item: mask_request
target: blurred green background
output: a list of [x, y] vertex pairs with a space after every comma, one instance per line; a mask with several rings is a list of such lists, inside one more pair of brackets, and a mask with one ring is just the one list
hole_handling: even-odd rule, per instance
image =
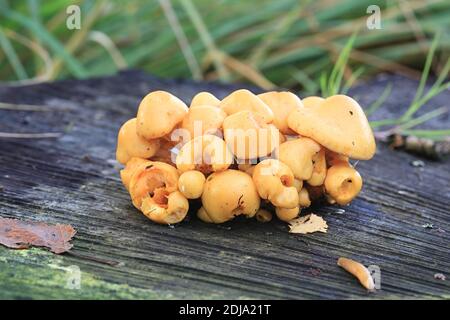
[[[442, 34], [436, 46], [431, 72], [439, 75], [448, 59], [450, 43], [450, 0], [425, 1], [328, 0], [308, 1], [282, 0], [273, 1], [201, 0], [132, 0], [128, 1], [84, 0], [0, 0], [0, 81], [26, 83], [68, 78], [82, 78], [111, 74], [126, 68], [138, 68], [162, 77], [178, 77], [231, 82], [235, 81], [248, 82], [269, 90], [276, 86], [301, 90], [311, 93], [320, 91], [320, 78], [335, 66], [347, 43], [351, 48], [344, 62], [342, 86], [349, 85], [383, 71], [395, 72], [419, 79], [435, 33], [441, 29]], [[66, 25], [67, 7], [75, 4], [81, 8], [81, 30], [69, 30]], [[381, 29], [369, 30], [366, 25], [368, 5], [378, 4], [381, 9]], [[349, 40], [356, 31], [357, 35], [349, 45]]]

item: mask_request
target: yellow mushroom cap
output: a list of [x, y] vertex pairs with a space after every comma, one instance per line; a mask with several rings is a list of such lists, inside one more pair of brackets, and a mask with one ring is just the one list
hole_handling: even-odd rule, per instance
[[177, 124], [181, 122], [188, 111], [188, 108], [183, 101], [168, 92], [162, 91], [154, 91], [144, 97], [139, 106], [137, 117], [137, 133], [145, 139], [149, 140], [165, 136], [173, 130]]
[[339, 204], [344, 205], [349, 203], [358, 195], [362, 188], [362, 179], [359, 173], [355, 169], [344, 164], [339, 164], [333, 166], [328, 169], [327, 175], [324, 183], [325, 189], [328, 195]]
[[294, 184], [294, 176], [291, 170], [288, 166], [276, 159], [266, 159], [257, 164], [255, 167], [252, 177], [259, 194], [262, 199], [267, 199], [274, 205], [278, 207], [291, 208], [298, 206], [299, 199], [298, 198], [298, 192]]
[[191, 106], [188, 113], [183, 120], [181, 124], [181, 129], [186, 129], [189, 133], [189, 138], [192, 139], [198, 136], [205, 134], [214, 134], [221, 130], [220, 129], [225, 118], [227, 116], [225, 112], [219, 108], [213, 106], [207, 105], [200, 105], [198, 106]]
[[312, 108], [316, 107], [322, 103], [325, 99], [321, 97], [315, 96], [310, 96], [303, 99], [302, 100], [303, 106], [307, 108]]
[[224, 140], [214, 135], [203, 135], [193, 139], [184, 145], [180, 150], [176, 158], [176, 165], [179, 171], [183, 172], [191, 170], [197, 170], [206, 174], [212, 172], [225, 170], [232, 164], [234, 159], [233, 156]]
[[116, 154], [116, 158], [119, 163], [125, 164], [133, 157], [145, 158], [149, 158], [153, 156], [157, 152], [160, 147], [160, 141], [157, 139], [151, 140], [147, 140], [137, 135], [136, 128], [136, 118], [133, 118], [124, 123], [120, 129], [118, 135], [118, 140]]
[[141, 206], [141, 210], [144, 215], [153, 221], [157, 223], [164, 224], [173, 224], [181, 222], [186, 216], [188, 212], [189, 208], [189, 202], [179, 191], [175, 191], [167, 195], [166, 205], [162, 206], [155, 202], [149, 197], [144, 199]]
[[286, 91], [282, 92], [271, 91], [266, 93], [260, 94], [257, 96], [273, 111], [274, 117], [273, 124], [279, 129], [281, 133], [286, 134], [295, 134], [295, 132], [288, 127], [287, 120], [288, 115], [294, 110], [303, 107], [302, 101], [295, 94]]
[[337, 153], [345, 155], [355, 159], [366, 160], [372, 158], [375, 153], [376, 148], [375, 141], [373, 134], [367, 119], [362, 109], [356, 101], [349, 97], [344, 95], [336, 95], [326, 99], [319, 105], [313, 108], [304, 108], [295, 110], [289, 115], [288, 122], [289, 127], [299, 134], [311, 138], [323, 146]]
[[188, 199], [197, 199], [202, 195], [205, 181], [206, 179], [203, 173], [199, 171], [194, 170], [190, 170], [185, 172], [180, 175], [178, 182], [178, 188], [181, 193]]
[[315, 154], [320, 151], [321, 146], [314, 141], [305, 137], [301, 137], [294, 140], [289, 140], [283, 143], [279, 146], [278, 155], [278, 159], [289, 167], [292, 171], [295, 177], [300, 180], [307, 180], [311, 178], [313, 171], [314, 166], [312, 161]]
[[241, 214], [252, 218], [260, 208], [260, 198], [252, 179], [249, 175], [238, 170], [227, 169], [227, 170], [213, 173], [207, 179], [205, 183], [203, 193], [201, 198], [202, 200], [203, 209], [198, 212], [199, 217], [204, 221], [218, 223], [222, 223], [232, 219], [236, 216]]
[[138, 167], [133, 174], [129, 183], [129, 191], [134, 206], [140, 210], [141, 210], [142, 201], [149, 197], [158, 205], [163, 206], [167, 205], [167, 196], [178, 189], [178, 180], [179, 176], [176, 168], [166, 163], [154, 161], [149, 161], [138, 166]]
[[239, 159], [253, 159], [265, 156], [271, 153], [279, 144], [280, 139], [278, 130], [274, 125], [265, 123], [261, 114], [247, 110], [237, 112], [225, 118], [223, 125], [224, 138], [233, 154]]
[[300, 212], [300, 210], [299, 206], [297, 206], [293, 208], [284, 208], [276, 207], [275, 211], [277, 216], [280, 220], [288, 222], [297, 217]]
[[219, 106], [229, 115], [245, 110], [251, 111], [260, 114], [262, 118], [265, 123], [269, 123], [273, 121], [274, 115], [271, 109], [257, 96], [248, 90], [244, 89], [241, 89], [233, 92], [222, 100]]
[[197, 106], [207, 105], [210, 106], [218, 107], [220, 103], [220, 100], [218, 99], [212, 94], [208, 92], [201, 92], [197, 94], [196, 94], [193, 98], [190, 105], [190, 108]]

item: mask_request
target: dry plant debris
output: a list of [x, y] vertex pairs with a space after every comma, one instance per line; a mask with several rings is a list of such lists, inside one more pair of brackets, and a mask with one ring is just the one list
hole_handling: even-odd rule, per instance
[[292, 233], [306, 234], [308, 233], [321, 232], [326, 233], [328, 228], [326, 221], [321, 217], [312, 213], [308, 215], [300, 217], [290, 221], [289, 224], [290, 229], [289, 232]]
[[0, 244], [10, 248], [19, 249], [26, 249], [31, 246], [44, 247], [57, 254], [63, 253], [71, 249], [73, 245], [69, 242], [77, 232], [71, 225], [60, 224], [50, 225], [44, 223], [18, 220], [0, 217]]

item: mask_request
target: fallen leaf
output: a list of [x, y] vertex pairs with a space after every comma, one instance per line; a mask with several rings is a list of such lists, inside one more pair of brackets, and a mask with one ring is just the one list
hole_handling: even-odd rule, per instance
[[73, 245], [69, 242], [76, 233], [76, 230], [70, 225], [61, 224], [49, 225], [44, 223], [19, 220], [0, 217], [0, 244], [10, 248], [21, 249], [25, 249], [31, 246], [46, 247], [51, 251], [57, 254], [65, 252], [72, 248]]
[[291, 233], [297, 233], [304, 234], [316, 232], [320, 232], [327, 233], [328, 226], [325, 220], [319, 216], [312, 213], [311, 214], [291, 220], [289, 223], [290, 230], [288, 231]]

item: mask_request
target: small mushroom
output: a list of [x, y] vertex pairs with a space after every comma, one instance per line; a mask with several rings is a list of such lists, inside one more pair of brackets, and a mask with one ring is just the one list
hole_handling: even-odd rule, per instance
[[281, 133], [290, 135], [296, 133], [288, 127], [287, 120], [289, 113], [296, 109], [303, 107], [302, 101], [295, 94], [286, 91], [282, 92], [271, 91], [266, 93], [260, 94], [257, 96], [273, 111], [274, 117], [273, 124], [279, 129]]
[[274, 125], [265, 123], [261, 115], [247, 110], [245, 110], [233, 114], [225, 118], [223, 124], [224, 138], [233, 154], [239, 159], [252, 159], [265, 156], [271, 153], [279, 144], [279, 131]]
[[314, 108], [321, 104], [325, 99], [321, 97], [315, 96], [310, 96], [303, 99], [302, 100], [303, 106], [307, 108]]
[[257, 213], [256, 214], [256, 220], [263, 223], [270, 222], [272, 219], [272, 213], [265, 209], [259, 209]]
[[313, 167], [312, 175], [311, 176], [307, 181], [311, 186], [318, 186], [322, 185], [325, 179], [327, 171], [327, 165], [325, 155], [325, 149], [321, 148], [319, 152], [318, 152], [312, 157]]
[[219, 106], [229, 115], [245, 110], [251, 111], [260, 114], [260, 115], [265, 123], [269, 123], [273, 121], [274, 115], [271, 109], [257, 96], [248, 90], [244, 89], [241, 89], [233, 92], [222, 100]]
[[367, 119], [362, 109], [356, 101], [349, 97], [344, 95], [336, 95], [328, 98], [314, 108], [302, 108], [294, 110], [289, 114], [288, 121], [289, 127], [297, 133], [310, 138], [326, 148], [337, 153], [361, 160], [367, 160], [373, 157], [376, 149], [375, 140], [371, 129]]
[[191, 139], [206, 134], [215, 134], [220, 131], [223, 122], [226, 116], [225, 112], [219, 108], [213, 106], [205, 105], [196, 106], [190, 107], [189, 112], [183, 120], [181, 124], [181, 129], [187, 130], [189, 134], [188, 137]]
[[133, 157], [137, 157], [146, 159], [151, 157], [159, 150], [160, 146], [160, 141], [157, 139], [151, 140], [147, 140], [137, 135], [136, 130], [136, 118], [133, 118], [124, 123], [120, 129], [118, 135], [118, 140], [116, 154], [116, 158], [119, 163], [125, 164]]
[[198, 106], [211, 106], [218, 107], [220, 103], [220, 100], [218, 99], [212, 94], [208, 92], [201, 92], [197, 94], [193, 97], [193, 98], [190, 105], [190, 108]]
[[168, 134], [181, 122], [187, 113], [188, 109], [184, 102], [168, 92], [162, 91], [154, 91], [145, 96], [141, 103], [140, 103], [137, 115], [137, 133], [142, 137], [148, 140], [159, 138]]
[[340, 205], [345, 205], [351, 202], [352, 199], [356, 197], [362, 188], [362, 179], [359, 173], [353, 168], [346, 165], [339, 164], [333, 166], [328, 169], [326, 178], [324, 183], [325, 189], [328, 195]]
[[[150, 161], [142, 162], [133, 158], [125, 170], [130, 170], [122, 175], [122, 179], [129, 190], [133, 205], [154, 222], [168, 224], [177, 223], [184, 219], [188, 211], [189, 207], [187, 199], [177, 190], [178, 174], [175, 168], [168, 164], [162, 162]], [[131, 173], [131, 179], [128, 178]]]
[[299, 195], [299, 205], [301, 208], [305, 208], [310, 206], [311, 204], [311, 199], [310, 199], [308, 190], [306, 188], [302, 188], [299, 192], [298, 197]]
[[313, 173], [314, 166], [312, 161], [314, 156], [319, 152], [321, 148], [319, 144], [312, 140], [305, 137], [301, 137], [294, 140], [289, 140], [279, 146], [278, 155], [278, 159], [285, 164], [290, 167], [296, 179], [303, 180], [307, 180], [311, 178]]
[[178, 190], [169, 194], [163, 204], [155, 202], [152, 198], [148, 197], [144, 199], [141, 206], [141, 210], [144, 215], [153, 221], [157, 223], [164, 224], [173, 224], [181, 222], [186, 216], [188, 212], [189, 208], [189, 202]]
[[222, 223], [232, 219], [236, 216], [240, 215], [244, 215], [248, 217], [252, 217], [256, 214], [260, 207], [260, 198], [252, 179], [249, 175], [238, 170], [229, 169], [221, 172], [215, 172], [208, 177], [205, 183], [203, 193], [201, 198], [203, 207], [198, 212], [198, 217], [205, 222]]
[[257, 164], [252, 175], [255, 185], [261, 198], [269, 200], [274, 206], [285, 208], [293, 208], [297, 206], [299, 201], [298, 196], [298, 192], [294, 185], [294, 176], [291, 170], [288, 166], [276, 159], [266, 159]]
[[177, 170], [172, 166], [163, 162], [150, 161], [139, 165], [135, 170], [129, 182], [129, 190], [133, 203], [136, 208], [140, 209], [144, 198], [149, 197], [153, 199], [157, 203], [162, 205], [166, 204], [167, 196], [172, 192], [177, 191], [178, 181], [179, 176]]
[[276, 207], [275, 210], [277, 217], [281, 220], [286, 222], [290, 221], [294, 219], [299, 215], [300, 211], [300, 210], [299, 206], [297, 206], [293, 208], [286, 208]]
[[176, 165], [179, 171], [183, 172], [191, 170], [197, 170], [205, 174], [213, 172], [226, 170], [233, 162], [233, 156], [224, 141], [218, 137], [213, 135], [203, 135], [193, 139], [184, 145], [180, 150], [176, 158]]
[[195, 199], [200, 198], [203, 192], [204, 184], [206, 180], [204, 174], [199, 171], [194, 170], [190, 170], [185, 172], [180, 175], [178, 182], [178, 188], [181, 193], [188, 199]]

